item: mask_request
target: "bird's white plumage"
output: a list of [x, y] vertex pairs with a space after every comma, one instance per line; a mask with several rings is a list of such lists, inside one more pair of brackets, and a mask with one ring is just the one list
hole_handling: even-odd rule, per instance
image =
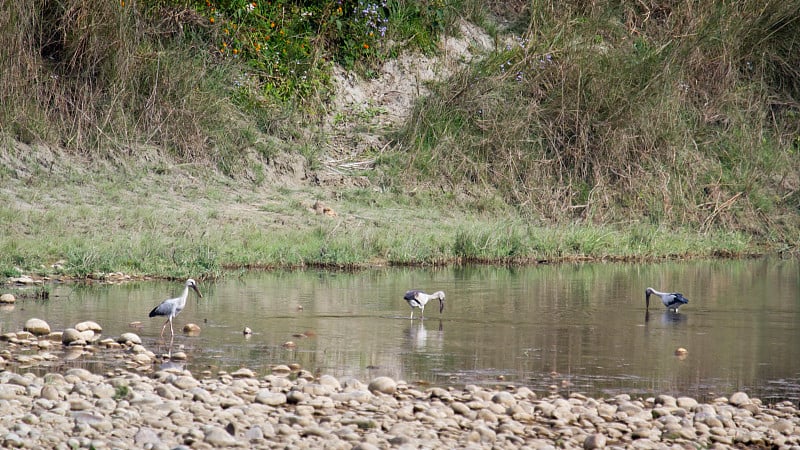
[[426, 304], [433, 299], [438, 299], [440, 307], [440, 315], [444, 308], [445, 293], [442, 291], [437, 291], [432, 294], [428, 294], [420, 290], [410, 290], [405, 293], [404, 298], [411, 308], [411, 314], [410, 319], [413, 319], [414, 308], [419, 308], [421, 311], [421, 315], [424, 319], [424, 309]]
[[202, 298], [202, 294], [200, 292], [196, 282], [192, 279], [188, 279], [184, 285], [184, 289], [181, 295], [178, 297], [165, 300], [151, 310], [148, 317], [162, 316], [166, 316], [167, 320], [162, 327], [161, 336], [162, 338], [167, 324], [170, 324], [171, 333], [174, 337], [174, 331], [172, 323], [174, 317], [175, 317], [184, 309], [190, 288], [191, 288], [197, 293], [198, 297]]

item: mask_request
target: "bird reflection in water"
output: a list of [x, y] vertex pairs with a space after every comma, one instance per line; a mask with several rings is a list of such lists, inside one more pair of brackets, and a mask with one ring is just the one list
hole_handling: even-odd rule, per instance
[[166, 361], [170, 361], [172, 358], [172, 350], [174, 342], [174, 335], [172, 335], [169, 340], [170, 341], [163, 340], [159, 343], [156, 343], [157, 347], [159, 348], [163, 346], [165, 351], [159, 357]]
[[[661, 324], [672, 324], [685, 322], [687, 317], [679, 312], [672, 310], [666, 310], [659, 314]], [[646, 309], [645, 316], [645, 321], [646, 323], [650, 321], [650, 312]]]
[[[408, 347], [420, 350], [425, 349], [429, 341], [429, 333], [424, 321], [420, 321], [412, 324], [405, 328], [405, 333], [408, 343]], [[436, 331], [431, 331], [430, 336], [430, 342], [435, 343], [437, 348], [440, 348], [443, 340], [443, 322], [440, 320]]]

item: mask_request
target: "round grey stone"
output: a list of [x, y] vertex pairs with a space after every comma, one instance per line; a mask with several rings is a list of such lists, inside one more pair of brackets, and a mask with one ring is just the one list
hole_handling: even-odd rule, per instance
[[236, 446], [238, 443], [234, 436], [231, 436], [228, 432], [221, 428], [216, 426], [208, 426], [204, 431], [204, 441], [209, 444], [216, 447], [227, 447]]
[[585, 450], [601, 449], [606, 447], [606, 438], [603, 434], [599, 433], [588, 435], [584, 441], [583, 446]]
[[123, 343], [142, 344], [142, 340], [136, 333], [127, 332], [120, 335], [118, 339], [118, 343]]
[[61, 340], [63, 345], [70, 345], [74, 343], [82, 340], [81, 333], [77, 330], [73, 328], [66, 328], [62, 333]]
[[95, 322], [91, 321], [84, 321], [75, 325], [75, 329], [81, 332], [85, 331], [90, 330], [99, 334], [102, 330], [101, 326]]
[[30, 318], [26, 323], [23, 330], [38, 336], [50, 334], [51, 330], [49, 324], [42, 319], [34, 318]]
[[368, 386], [369, 391], [375, 393], [377, 392], [391, 395], [395, 393], [397, 388], [397, 383], [393, 379], [388, 377], [382, 376], [383, 377], [378, 377], [371, 381]]
[[752, 403], [749, 397], [746, 393], [742, 392], [737, 392], [732, 394], [729, 400], [730, 405], [739, 406]]
[[516, 400], [512, 394], [508, 392], [504, 391], [500, 391], [493, 395], [491, 400], [495, 403], [500, 404], [504, 406], [512, 406], [516, 404]]
[[287, 396], [282, 393], [274, 393], [268, 390], [260, 390], [255, 397], [255, 402], [263, 404], [270, 406], [277, 406], [282, 405], [287, 403]]

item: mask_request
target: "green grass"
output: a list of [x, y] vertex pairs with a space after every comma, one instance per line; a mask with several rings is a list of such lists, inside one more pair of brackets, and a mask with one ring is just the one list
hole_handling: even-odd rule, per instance
[[[428, 265], [482, 263], [515, 264], [577, 260], [637, 260], [744, 255], [761, 249], [744, 234], [718, 231], [705, 234], [648, 225], [621, 227], [571, 224], [559, 226], [537, 225], [509, 210], [475, 211], [449, 207], [431, 198], [418, 198], [357, 189], [349, 190], [337, 200], [326, 201], [338, 214], [334, 216], [317, 215], [310, 209], [311, 199], [325, 193], [312, 190], [284, 191], [282, 208], [260, 208], [273, 194], [252, 192], [248, 183], [230, 185], [222, 195], [218, 190], [219, 183], [200, 183], [187, 179], [174, 187], [176, 193], [155, 195], [154, 191], [171, 176], [150, 174], [136, 179], [121, 177], [116, 183], [71, 183], [55, 179], [36, 180], [16, 192], [23, 197], [39, 192], [50, 192], [46, 207], [14, 202], [3, 194], [0, 216], [8, 226], [0, 238], [0, 273], [9, 276], [26, 273], [84, 278], [117, 271], [136, 276], [216, 278], [238, 268], [301, 268], [310, 266], [349, 269], [378, 265]], [[138, 188], [127, 189], [134, 182]]]

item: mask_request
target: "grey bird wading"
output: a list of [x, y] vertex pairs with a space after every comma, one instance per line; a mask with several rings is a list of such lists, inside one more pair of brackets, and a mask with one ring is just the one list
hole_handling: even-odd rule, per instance
[[164, 330], [169, 323], [172, 336], [174, 336], [174, 332], [172, 322], [174, 317], [175, 317], [182, 311], [185, 306], [190, 287], [197, 293], [198, 297], [202, 298], [202, 295], [199, 290], [196, 282], [192, 279], [188, 279], [185, 283], [184, 289], [181, 295], [175, 298], [165, 300], [157, 306], [149, 313], [149, 317], [162, 316], [166, 316], [167, 320], [164, 324], [161, 331], [161, 336], [163, 339]]
[[433, 299], [439, 299], [439, 310], [441, 315], [444, 308], [445, 293], [442, 291], [438, 291], [432, 294], [427, 294], [420, 290], [410, 290], [405, 293], [404, 298], [411, 308], [411, 314], [410, 319], [413, 319], [414, 308], [417, 308], [421, 309], [421, 317], [424, 318], [424, 309], [427, 302]]
[[649, 309], [649, 305], [650, 295], [654, 294], [660, 297], [664, 305], [670, 310], [677, 312], [680, 306], [689, 302], [681, 293], [673, 293], [661, 292], [649, 287], [645, 290], [646, 298], [646, 308]]

